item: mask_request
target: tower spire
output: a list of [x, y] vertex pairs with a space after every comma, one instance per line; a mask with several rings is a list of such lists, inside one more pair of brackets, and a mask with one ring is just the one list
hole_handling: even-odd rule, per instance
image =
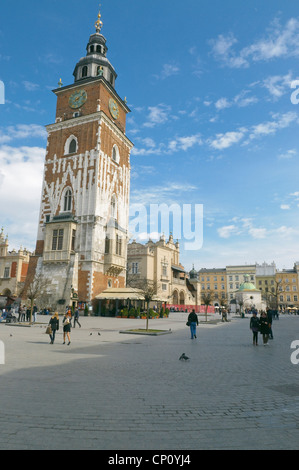
[[[101, 20], [101, 14], [99, 10], [98, 18], [95, 24], [96, 32], [99, 33], [100, 33], [103, 26], [103, 22]], [[101, 9], [101, 4], [99, 6]]]

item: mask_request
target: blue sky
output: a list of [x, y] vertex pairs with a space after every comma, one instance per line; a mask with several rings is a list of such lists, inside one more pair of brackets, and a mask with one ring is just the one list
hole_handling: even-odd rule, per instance
[[[275, 262], [279, 268], [291, 267], [299, 258], [299, 198], [298, 157], [299, 106], [291, 102], [292, 82], [299, 79], [299, 5], [296, 1], [266, 0], [237, 1], [227, 0], [186, 0], [182, 3], [175, 0], [102, 0], [101, 12], [104, 25], [102, 32], [107, 39], [108, 57], [118, 73], [116, 88], [121, 97], [126, 97], [132, 113], [128, 116], [127, 135], [135, 145], [132, 155], [131, 202], [146, 204], [203, 204], [203, 247], [198, 250], [184, 250], [184, 239], [181, 243], [181, 261], [186, 268], [221, 267], [234, 264]], [[11, 248], [21, 245], [33, 250], [35, 245], [46, 140], [45, 125], [54, 122], [56, 99], [52, 92], [61, 77], [65, 85], [72, 83], [75, 64], [84, 55], [89, 37], [93, 32], [99, 6], [96, 0], [52, 0], [48, 2], [2, 0], [0, 27], [0, 79], [5, 83], [5, 104], [0, 106], [0, 223], [8, 234]]]

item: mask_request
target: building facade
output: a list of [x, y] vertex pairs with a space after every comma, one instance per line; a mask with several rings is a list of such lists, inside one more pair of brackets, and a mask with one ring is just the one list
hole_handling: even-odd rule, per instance
[[117, 76], [114, 68], [107, 58], [106, 40], [101, 31], [103, 25], [99, 14], [95, 33], [90, 36], [86, 56], [80, 59], [74, 69], [74, 83], [63, 87], [62, 81], [54, 92], [57, 98], [57, 104], [55, 122], [47, 126], [48, 137], [43, 180], [38, 231], [35, 255], [31, 259], [28, 282], [38, 273], [49, 280], [48, 290], [56, 300], [58, 305], [70, 305], [75, 302], [91, 303], [98, 294], [108, 287], [124, 287], [126, 280], [126, 261], [128, 236], [130, 178], [130, 153], [133, 145], [126, 135], [126, 116], [130, 111], [125, 101], [116, 93], [115, 84]]
[[180, 262], [180, 250], [178, 241], [175, 243], [171, 234], [167, 242], [163, 234], [158, 242], [155, 243], [150, 240], [145, 244], [141, 244], [134, 241], [128, 245], [128, 255], [127, 286], [138, 287], [139, 283], [145, 280], [152, 282], [156, 287], [156, 297], [161, 301], [169, 305], [176, 306], [193, 306], [200, 305], [200, 286], [197, 276], [189, 276]]
[[217, 307], [223, 305], [227, 302], [227, 291], [226, 272], [226, 268], [220, 268], [204, 269], [199, 270], [198, 273], [199, 280], [201, 284], [201, 291], [213, 291], [213, 305]]
[[277, 271], [275, 277], [275, 287], [277, 294], [277, 302], [279, 310], [299, 309], [299, 262], [295, 262], [293, 269], [286, 269], [281, 271]]
[[0, 235], [0, 295], [4, 297], [8, 296], [11, 297], [16, 298], [20, 296], [24, 287], [29, 265], [30, 256], [31, 254], [28, 250], [21, 248], [17, 251], [16, 250], [8, 251], [9, 245], [8, 237], [4, 235], [4, 229], [2, 228]]

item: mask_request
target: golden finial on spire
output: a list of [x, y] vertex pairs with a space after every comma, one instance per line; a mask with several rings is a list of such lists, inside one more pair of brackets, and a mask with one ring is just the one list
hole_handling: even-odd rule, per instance
[[[103, 22], [101, 20], [101, 14], [99, 10], [98, 18], [95, 24], [96, 32], [99, 33], [100, 33], [103, 26]], [[100, 7], [101, 9], [101, 4]]]

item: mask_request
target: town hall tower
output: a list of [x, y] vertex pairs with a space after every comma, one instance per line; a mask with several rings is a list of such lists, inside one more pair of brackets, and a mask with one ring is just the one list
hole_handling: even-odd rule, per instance
[[96, 25], [96, 32], [90, 36], [86, 56], [80, 59], [74, 70], [74, 83], [66, 86], [60, 81], [58, 87], [54, 92], [57, 98], [57, 105], [55, 123], [46, 126], [48, 137], [43, 180], [36, 250], [29, 271], [31, 275], [40, 273], [50, 281], [49, 292], [59, 305], [71, 305], [75, 299], [80, 302], [89, 303], [100, 293], [108, 287], [125, 287], [129, 212], [130, 174], [130, 153], [133, 145], [126, 135], [126, 116], [130, 111], [125, 100], [121, 99], [114, 88], [117, 76], [114, 68], [107, 58], [106, 40], [101, 31], [103, 26], [100, 13]]

